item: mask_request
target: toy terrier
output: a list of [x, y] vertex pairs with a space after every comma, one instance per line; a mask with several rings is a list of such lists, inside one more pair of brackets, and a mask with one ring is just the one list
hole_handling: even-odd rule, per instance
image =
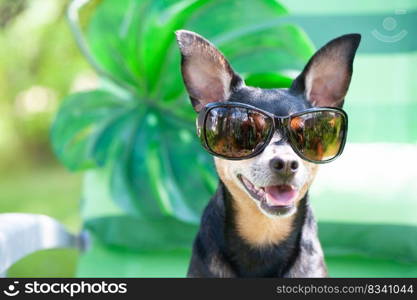
[[353, 60], [360, 41], [360, 34], [343, 35], [331, 41], [315, 53], [299, 76], [293, 82], [290, 88], [264, 89], [246, 86], [244, 80], [233, 69], [222, 53], [215, 46], [198, 34], [180, 29], [176, 34], [182, 58], [181, 65], [182, 76], [192, 104], [197, 114], [197, 133], [204, 148], [213, 155], [216, 169], [220, 179], [217, 190], [204, 210], [199, 231], [195, 239], [188, 273], [188, 277], [324, 277], [328, 275], [317, 231], [317, 226], [309, 201], [308, 192], [320, 164], [332, 161], [342, 153], [346, 140], [348, 121], [347, 114], [341, 109], [351, 80]]

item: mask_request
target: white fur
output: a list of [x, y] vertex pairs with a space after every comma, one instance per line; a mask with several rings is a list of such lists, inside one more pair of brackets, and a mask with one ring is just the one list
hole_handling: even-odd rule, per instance
[[[309, 163], [304, 161], [292, 150], [291, 146], [286, 143], [280, 146], [275, 143], [281, 139], [279, 134], [275, 133], [269, 144], [261, 154], [249, 159], [233, 161], [234, 160], [225, 160], [215, 157], [216, 165], [222, 165], [224, 180], [233, 182], [249, 196], [258, 206], [263, 213], [269, 217], [286, 217], [284, 216], [273, 216], [266, 213], [260, 207], [260, 202], [252, 197], [237, 176], [242, 175], [258, 188], [272, 185], [287, 184], [292, 185], [299, 193], [297, 201], [304, 196], [306, 191], [306, 186], [311, 184], [313, 175]], [[270, 161], [277, 157], [286, 160], [293, 160], [298, 161], [299, 167], [295, 175], [289, 181], [285, 181], [276, 174], [270, 167]], [[286, 216], [292, 215], [296, 210], [289, 212]]]

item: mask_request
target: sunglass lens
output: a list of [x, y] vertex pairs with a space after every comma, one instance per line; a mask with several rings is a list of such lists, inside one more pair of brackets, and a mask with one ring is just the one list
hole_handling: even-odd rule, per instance
[[290, 119], [289, 128], [292, 143], [301, 155], [310, 160], [317, 162], [331, 160], [339, 154], [346, 138], [346, 120], [343, 114], [335, 111], [318, 111], [302, 114], [304, 115], [295, 116]]
[[272, 119], [266, 115], [249, 108], [228, 106], [219, 106], [211, 109], [207, 114], [205, 125], [205, 136], [208, 147], [213, 152], [227, 158], [241, 158], [249, 156], [260, 149], [263, 146], [269, 135], [272, 127]]

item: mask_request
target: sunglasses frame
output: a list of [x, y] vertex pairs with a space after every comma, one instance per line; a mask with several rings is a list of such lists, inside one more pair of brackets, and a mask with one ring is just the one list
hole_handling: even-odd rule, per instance
[[[348, 127], [348, 115], [343, 109], [332, 107], [315, 107], [306, 109], [302, 111], [285, 116], [277, 116], [271, 113], [258, 108], [251, 105], [237, 102], [213, 102], [208, 104], [200, 111], [196, 121], [197, 133], [204, 148], [211, 154], [218, 157], [229, 160], [242, 160], [251, 158], [256, 156], [263, 152], [263, 151], [270, 142], [274, 133], [278, 129], [282, 129], [292, 149], [298, 156], [307, 161], [317, 164], [324, 164], [333, 161], [341, 155], [344, 149], [346, 143]], [[208, 114], [211, 110], [218, 107], [238, 107], [250, 109], [262, 114], [272, 120], [272, 127], [269, 132], [268, 136], [265, 140], [262, 146], [252, 153], [246, 156], [235, 158], [222, 155], [212, 151], [208, 145], [205, 126]], [[291, 118], [304, 115], [305, 114], [313, 112], [323, 112], [321, 111], [330, 112], [338, 112], [344, 119], [344, 127], [342, 141], [338, 153], [333, 157], [329, 159], [320, 161], [312, 160], [306, 157], [293, 145], [294, 143], [289, 127]]]

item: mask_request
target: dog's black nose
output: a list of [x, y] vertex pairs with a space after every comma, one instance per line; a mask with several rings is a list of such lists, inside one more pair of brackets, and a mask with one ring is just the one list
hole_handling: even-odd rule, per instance
[[270, 166], [273, 171], [276, 172], [281, 175], [286, 177], [294, 174], [297, 172], [299, 165], [298, 161], [294, 160], [287, 160], [280, 158], [275, 158], [270, 161]]

